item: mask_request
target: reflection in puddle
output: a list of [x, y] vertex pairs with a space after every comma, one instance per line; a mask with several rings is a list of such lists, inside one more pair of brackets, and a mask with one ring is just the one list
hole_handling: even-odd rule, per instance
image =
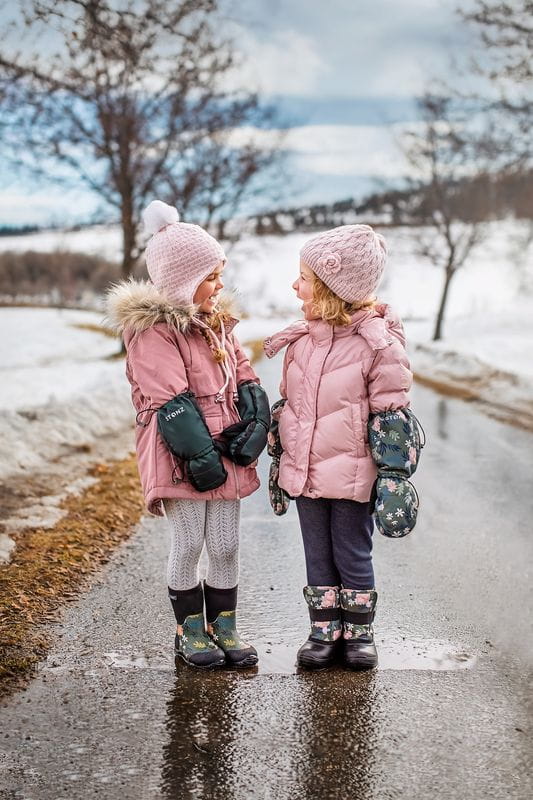
[[477, 657], [454, 645], [449, 641], [433, 639], [389, 640], [378, 646], [380, 662], [379, 668], [383, 670], [426, 670], [451, 671], [469, 669], [476, 663]]
[[142, 653], [123, 650], [104, 653], [103, 655], [109, 667], [126, 668], [149, 669], [153, 670], [168, 669], [170, 665], [168, 656], [162, 653], [152, 654]]
[[218, 800], [240, 800], [244, 798], [281, 798], [352, 797], [358, 800], [374, 800], [376, 725], [381, 705], [370, 675], [359, 681], [346, 681], [341, 702], [328, 674], [314, 675], [311, 680], [266, 679], [260, 682], [226, 670], [199, 675], [178, 662], [176, 681], [168, 699], [166, 726], [167, 740], [164, 746], [160, 788], [161, 796], [169, 799], [194, 797]]
[[[388, 639], [382, 642], [377, 641], [379, 658], [378, 670], [418, 670], [451, 671], [469, 669], [473, 667], [477, 660], [476, 656], [466, 652], [461, 648], [446, 640], [428, 639], [416, 639], [404, 640]], [[280, 645], [269, 647], [257, 647], [260, 658], [258, 669], [258, 674], [295, 674], [297, 670], [295, 662], [297, 647]]]
[[[471, 669], [477, 661], [477, 656], [445, 640], [431, 639], [388, 639], [382, 642], [378, 641], [379, 665], [377, 670], [407, 670], [452, 671]], [[256, 645], [260, 659], [258, 666], [242, 673], [249, 675], [291, 675], [297, 673], [296, 660], [297, 646], [265, 643]], [[159, 652], [154, 654], [122, 650], [103, 654], [107, 665], [113, 668], [159, 670], [168, 670], [173, 668], [173, 661], [171, 655]]]

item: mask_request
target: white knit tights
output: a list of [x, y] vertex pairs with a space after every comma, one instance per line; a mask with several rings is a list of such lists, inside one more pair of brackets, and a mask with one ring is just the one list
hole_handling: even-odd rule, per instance
[[198, 565], [205, 540], [208, 557], [207, 583], [216, 588], [232, 588], [238, 583], [239, 561], [239, 542], [240, 500], [212, 500], [204, 501], [167, 499], [163, 501], [165, 515], [169, 523], [171, 539], [167, 573], [168, 586], [173, 589], [184, 590], [195, 587], [199, 581]]

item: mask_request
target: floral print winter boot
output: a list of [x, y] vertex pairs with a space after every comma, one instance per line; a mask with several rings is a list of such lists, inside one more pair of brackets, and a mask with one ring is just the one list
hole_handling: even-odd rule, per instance
[[238, 586], [227, 589], [220, 589], [212, 587], [204, 583], [207, 625], [207, 630], [212, 639], [220, 649], [224, 651], [227, 666], [231, 666], [239, 668], [248, 668], [256, 665], [258, 661], [257, 652], [253, 646], [243, 640], [237, 629], [236, 612]]
[[169, 595], [177, 623], [177, 630], [175, 638], [175, 654], [181, 658], [187, 665], [202, 668], [211, 668], [225, 665], [225, 654], [213, 641], [206, 631], [205, 626], [203, 608], [203, 593], [201, 583], [197, 586], [188, 590], [174, 590], [169, 587]]
[[175, 645], [176, 654], [180, 656], [187, 664], [199, 667], [208, 668], [225, 665], [225, 655], [207, 633], [205, 629], [203, 613], [186, 617], [182, 626], [178, 626], [178, 633], [176, 634]]
[[373, 589], [366, 590], [348, 589], [342, 588], [340, 592], [340, 599], [343, 627], [344, 655], [344, 662], [347, 667], [356, 670], [372, 669], [377, 666], [378, 660], [377, 652], [374, 641], [373, 622], [378, 593]]
[[305, 586], [303, 590], [305, 600], [308, 606], [311, 623], [311, 632], [309, 638], [300, 648], [297, 655], [297, 662], [299, 666], [311, 669], [322, 669], [330, 666], [336, 661], [339, 651], [342, 630], [339, 603], [339, 588], [324, 586]]

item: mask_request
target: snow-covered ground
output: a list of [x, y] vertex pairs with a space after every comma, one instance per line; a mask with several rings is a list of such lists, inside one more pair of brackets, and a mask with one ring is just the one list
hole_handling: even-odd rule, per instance
[[0, 338], [2, 342], [2, 356], [0, 360], [0, 479], [7, 510], [2, 520], [5, 532], [0, 534], [0, 563], [8, 560], [15, 544], [8, 534], [21, 527], [52, 525], [64, 514], [60, 503], [65, 494], [79, 491], [95, 480], [85, 474], [92, 463], [125, 456], [133, 445], [133, 416], [122, 359], [110, 359], [119, 349], [118, 341], [91, 329], [77, 327], [100, 324], [101, 313], [34, 308], [1, 308], [0, 313]]
[[76, 326], [99, 324], [101, 315], [93, 312], [31, 308], [1, 308], [0, 313], [0, 335], [3, 349], [0, 365], [0, 428], [2, 440], [2, 455], [0, 461], [0, 478], [42, 471], [48, 462], [73, 449], [88, 447], [99, 437], [114, 436], [132, 417], [131, 406], [125, 382], [123, 361], [107, 358], [120, 349], [117, 341], [93, 330], [81, 329]]

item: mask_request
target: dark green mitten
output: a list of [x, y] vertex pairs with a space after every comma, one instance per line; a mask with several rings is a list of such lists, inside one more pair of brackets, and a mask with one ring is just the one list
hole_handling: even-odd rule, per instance
[[190, 482], [197, 491], [203, 492], [218, 488], [227, 480], [227, 474], [219, 453], [215, 448], [214, 443], [202, 413], [192, 392], [185, 392], [176, 396], [157, 410], [158, 429], [169, 450], [178, 458], [184, 461], [186, 474]]
[[257, 459], [267, 444], [267, 435], [270, 423], [270, 410], [268, 397], [264, 389], [254, 381], [245, 381], [238, 386], [238, 400], [237, 407], [241, 421], [223, 430], [216, 445], [226, 456], [239, 465], [247, 466]]

